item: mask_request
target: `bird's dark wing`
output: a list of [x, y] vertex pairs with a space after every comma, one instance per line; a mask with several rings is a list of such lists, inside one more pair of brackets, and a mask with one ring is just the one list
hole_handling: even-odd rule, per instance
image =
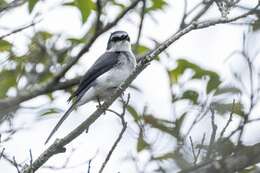
[[80, 100], [79, 96], [80, 97], [92, 86], [93, 82], [96, 79], [103, 74], [108, 71], [114, 66], [118, 63], [119, 53], [120, 52], [105, 52], [94, 64], [86, 73], [82, 78], [78, 88], [71, 96], [69, 99], [69, 102], [72, 98], [76, 97]]
[[[72, 95], [69, 99], [70, 101], [73, 97], [77, 97], [77, 99], [81, 99], [80, 98], [92, 85], [93, 81], [99, 77], [101, 75], [108, 71], [114, 66], [118, 63], [119, 53], [115, 52], [107, 52], [103, 54], [94, 64], [86, 73], [82, 78], [78, 88]], [[45, 143], [46, 144], [57, 130], [61, 125], [63, 122], [69, 115], [74, 109], [76, 106], [76, 102], [74, 102], [71, 106], [61, 118], [57, 124], [51, 132], [47, 139]]]

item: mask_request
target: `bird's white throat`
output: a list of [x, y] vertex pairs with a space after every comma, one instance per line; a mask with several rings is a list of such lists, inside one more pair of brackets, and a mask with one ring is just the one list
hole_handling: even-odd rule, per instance
[[107, 50], [110, 51], [126, 51], [130, 52], [132, 51], [131, 49], [131, 45], [129, 41], [125, 40], [124, 41], [120, 41], [113, 43], [111, 43], [111, 48]]

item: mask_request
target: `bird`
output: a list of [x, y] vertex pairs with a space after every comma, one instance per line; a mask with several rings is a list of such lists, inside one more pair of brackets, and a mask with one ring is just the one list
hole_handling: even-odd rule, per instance
[[106, 50], [87, 71], [82, 77], [78, 86], [75, 92], [74, 91], [67, 101], [75, 100], [72, 104], [60, 119], [56, 125], [50, 133], [45, 142], [46, 145], [48, 142], [64, 121], [68, 117], [72, 111], [80, 106], [85, 104], [91, 101], [104, 101], [111, 96], [111, 95], [116, 88], [119, 87], [122, 82], [125, 81], [134, 70], [136, 66], [136, 58], [131, 49], [131, 45], [130, 38], [127, 32], [123, 31], [116, 31], [111, 33], [107, 43], [107, 47]]

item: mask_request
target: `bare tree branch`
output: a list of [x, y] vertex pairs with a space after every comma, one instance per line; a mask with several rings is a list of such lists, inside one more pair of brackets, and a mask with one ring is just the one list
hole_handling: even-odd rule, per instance
[[26, 0], [13, 0], [13, 1], [5, 5], [0, 8], [0, 13], [4, 12], [16, 7], [23, 5], [25, 2], [26, 4]]
[[197, 165], [186, 170], [181, 171], [178, 173], [231, 173], [235, 172], [240, 171], [249, 166], [258, 163], [260, 160], [260, 154], [259, 156], [260, 150], [260, 143], [259, 143], [252, 146], [244, 146], [239, 149], [239, 151], [232, 155], [220, 160], [207, 161], [203, 163]]
[[13, 34], [20, 32], [33, 26], [39, 23], [40, 21], [36, 22], [32, 22], [32, 23], [19, 28], [12, 31], [11, 32], [4, 35], [0, 36], [0, 39], [2, 39]]
[[[122, 84], [108, 100], [107, 100], [94, 112], [83, 122], [77, 127], [68, 134], [64, 138], [58, 139], [43, 152], [38, 158], [34, 160], [32, 166], [27, 166], [22, 169], [22, 173], [28, 173], [33, 172], [40, 168], [47, 160], [56, 154], [64, 152], [67, 149], [63, 148], [81, 134], [93, 124], [106, 110], [122, 93], [139, 74], [149, 65], [152, 60], [167, 48], [173, 43], [183, 36], [191, 31], [198, 29], [201, 29], [218, 24], [223, 24], [232, 22], [240, 19], [252, 14], [254, 14], [253, 10], [238, 16], [228, 19], [220, 18], [222, 19], [213, 20], [202, 22], [197, 23], [195, 22], [175, 34], [161, 44], [155, 49], [148, 54], [146, 56], [142, 57], [133, 73], [130, 75], [126, 81], [122, 83]], [[256, 8], [260, 5], [258, 4], [255, 8]], [[260, 157], [257, 158], [260, 160]]]

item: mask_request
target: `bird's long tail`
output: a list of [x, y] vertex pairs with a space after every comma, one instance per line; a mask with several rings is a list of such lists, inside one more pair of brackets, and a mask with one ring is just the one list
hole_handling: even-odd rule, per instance
[[58, 129], [67, 117], [68, 117], [75, 107], [75, 104], [72, 104], [70, 107], [61, 118], [54, 128], [53, 129], [49, 135], [46, 141], [45, 142], [46, 145], [50, 139], [53, 135]]

